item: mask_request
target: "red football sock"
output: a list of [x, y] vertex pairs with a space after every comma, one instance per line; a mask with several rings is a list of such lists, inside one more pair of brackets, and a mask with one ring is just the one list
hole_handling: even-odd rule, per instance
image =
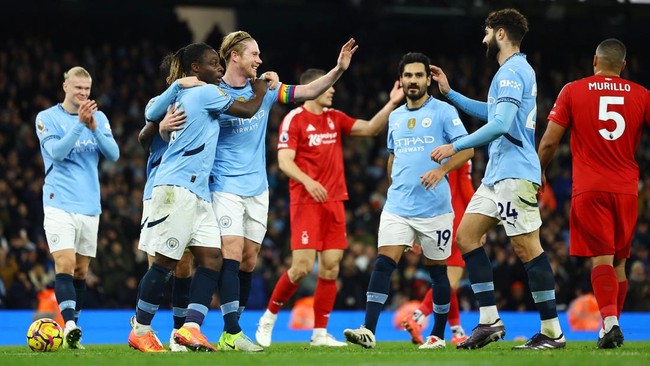
[[627, 280], [618, 282], [618, 286], [617, 307], [617, 318], [621, 319], [620, 318], [624, 305], [628, 289], [628, 281]]
[[277, 314], [284, 304], [287, 301], [293, 296], [296, 291], [298, 287], [299, 283], [294, 283], [289, 279], [288, 272], [285, 272], [280, 278], [277, 283], [272, 294], [268, 304], [268, 309], [272, 314]]
[[319, 277], [316, 286], [314, 294], [314, 328], [326, 328], [329, 320], [329, 314], [332, 312], [336, 298], [337, 292], [336, 279], [326, 279]]
[[433, 311], [433, 299], [432, 297], [433, 295], [431, 287], [426, 293], [418, 309], [419, 310], [426, 316], [430, 315]]
[[459, 305], [458, 302], [456, 291], [452, 289], [450, 299], [450, 307], [448, 315], [448, 323], [450, 327], [460, 325]]
[[608, 265], [598, 265], [592, 269], [591, 276], [591, 281], [594, 292], [602, 318], [604, 319], [609, 316], [617, 316], [618, 281], [613, 267]]

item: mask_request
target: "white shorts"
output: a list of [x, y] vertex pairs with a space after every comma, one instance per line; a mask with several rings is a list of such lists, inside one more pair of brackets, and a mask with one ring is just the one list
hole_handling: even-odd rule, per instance
[[150, 256], [155, 256], [155, 245], [151, 241], [151, 234], [152, 230], [148, 230], [146, 225], [149, 221], [151, 219], [150, 216], [152, 199], [148, 199], [143, 201], [143, 209], [141, 221], [141, 231], [138, 244], [138, 249], [146, 253]]
[[536, 195], [538, 186], [530, 181], [522, 179], [506, 179], [496, 183], [494, 186], [489, 186], [481, 185], [472, 197], [466, 209], [465, 213], [481, 214], [487, 216], [499, 219], [504, 226], [506, 234], [510, 237], [532, 232], [538, 229], [542, 223]]
[[453, 235], [453, 222], [454, 214], [450, 213], [444, 214], [429, 218], [409, 218], [396, 215], [388, 212], [384, 210], [381, 215], [378, 236], [378, 247], [387, 246], [404, 245], [412, 247], [414, 242], [420, 245], [425, 257], [432, 260], [446, 260], [451, 254], [451, 250]]
[[180, 260], [186, 248], [192, 246], [196, 246], [212, 248], [221, 248], [220, 232], [210, 203], [200, 198], [187, 189], [179, 186], [157, 186], [153, 188], [151, 207], [149, 218], [145, 230], [151, 230], [149, 244], [154, 247], [155, 252], [176, 260]]
[[96, 255], [99, 219], [99, 215], [86, 215], [67, 212], [58, 208], [48, 206], [44, 206], [44, 228], [50, 252], [52, 253], [64, 249], [74, 249], [75, 253], [81, 255], [94, 258]]
[[267, 190], [261, 194], [256, 196], [246, 197], [224, 192], [212, 192], [212, 207], [216, 216], [222, 236], [241, 236], [257, 243], [261, 243], [266, 233], [268, 216], [269, 198], [269, 192]]

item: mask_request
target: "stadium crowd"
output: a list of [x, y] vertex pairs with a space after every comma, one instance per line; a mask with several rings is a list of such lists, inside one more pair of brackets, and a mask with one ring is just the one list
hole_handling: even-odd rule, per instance
[[[164, 55], [188, 40], [156, 42], [145, 39], [134, 39], [129, 42], [100, 42], [83, 46], [37, 38], [3, 38], [0, 50], [0, 308], [17, 309], [35, 308], [39, 291], [53, 285], [54, 271], [43, 230], [42, 188], [44, 171], [34, 124], [35, 114], [63, 100], [61, 85], [63, 72], [76, 64], [84, 66], [94, 78], [91, 96], [110, 120], [121, 154], [117, 163], [102, 161], [99, 167], [103, 210], [100, 220], [98, 251], [87, 280], [88, 288], [87, 308], [134, 308], [139, 280], [147, 268], [146, 254], [137, 250], [146, 160], [147, 155], [136, 140], [143, 123], [144, 106], [150, 98], [165, 89], [158, 73], [158, 64]], [[377, 228], [388, 185], [386, 174], [386, 132], [376, 137], [343, 142], [350, 201], [346, 205], [349, 245], [342, 261], [335, 309], [364, 309], [367, 285], [376, 253]], [[590, 266], [583, 260], [569, 257], [568, 218], [571, 190], [571, 158], [566, 140], [547, 174], [549, 184], [543, 194], [541, 239], [555, 273], [558, 310], [566, 309], [577, 296], [591, 291]], [[263, 242], [248, 309], [264, 309], [278, 277], [290, 267], [288, 180], [278, 167], [276, 149], [279, 123], [292, 106], [274, 105], [267, 133], [267, 168], [270, 192], [268, 233]], [[401, 52], [383, 53], [362, 44], [360, 50], [377, 56], [354, 60], [351, 67], [336, 85], [335, 107], [351, 115], [369, 118], [386, 102]], [[641, 176], [639, 190], [639, 218], [628, 267], [629, 291], [624, 310], [650, 312], [650, 135], [645, 130], [638, 153]], [[547, 116], [559, 91], [566, 82], [591, 74], [591, 54], [595, 44], [584, 49], [574, 49], [560, 66], [547, 54], [530, 46], [523, 50], [537, 73], [538, 93], [537, 137], [545, 130]], [[486, 248], [492, 261], [499, 308], [505, 310], [534, 310], [524, 268], [512, 251], [502, 228], [489, 232]], [[481, 99], [497, 66], [486, 63], [483, 50], [476, 48], [443, 54], [429, 53], [434, 63], [442, 66], [459, 92], [471, 98]], [[430, 282], [417, 254], [409, 252], [403, 258], [393, 279], [391, 296], [386, 307], [394, 308], [411, 299], [421, 299]], [[312, 66], [295, 57], [290, 65], [281, 64], [282, 56], [268, 41], [261, 57], [266, 61], [262, 69], [278, 71], [282, 81], [295, 84], [301, 71]], [[643, 60], [631, 49], [624, 77], [648, 86], [650, 77], [643, 67]], [[478, 149], [473, 159], [473, 181], [478, 186], [487, 162], [486, 149]], [[467, 280], [459, 291], [461, 309], [476, 309]], [[302, 282], [296, 298], [313, 293], [316, 276]], [[304, 50], [324, 54], [323, 58], [329, 60], [330, 49], [304, 46]], [[467, 116], [462, 116], [469, 132], [475, 130], [480, 124]], [[190, 34], [182, 26], [177, 34]], [[439, 97], [436, 87], [431, 92]]]

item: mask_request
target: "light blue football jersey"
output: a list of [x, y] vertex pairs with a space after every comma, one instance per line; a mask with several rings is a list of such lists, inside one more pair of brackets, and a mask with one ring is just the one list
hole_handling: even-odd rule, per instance
[[432, 150], [440, 145], [447, 144], [467, 134], [466, 130], [455, 108], [449, 104], [431, 97], [418, 109], [408, 110], [405, 104], [394, 110], [389, 117], [388, 126], [387, 148], [394, 156], [391, 175], [392, 183], [388, 190], [386, 203], [383, 209], [391, 213], [404, 217], [428, 218], [452, 212], [450, 187], [447, 179], [442, 180], [435, 188], [426, 190], [421, 183], [421, 176], [428, 171], [441, 166], [430, 158]]
[[[217, 86], [209, 84], [202, 86], [180, 90], [176, 98], [177, 108], [184, 110], [187, 117], [182, 129], [172, 133], [168, 147], [163, 155], [162, 160], [154, 178], [154, 186], [167, 185], [176, 185], [186, 188], [204, 200], [211, 201], [208, 182], [211, 169], [214, 161], [219, 132], [219, 125], [216, 118], [233, 104], [234, 100]], [[153, 103], [164, 102], [161, 100], [157, 100]]]
[[[286, 85], [281, 83], [275, 90], [268, 90], [263, 99], [261, 106], [252, 118], [244, 118], [223, 114], [219, 116], [220, 131], [218, 148], [212, 170], [210, 188], [211, 192], [224, 192], [244, 196], [256, 196], [263, 193], [268, 187], [266, 168], [266, 132], [270, 110], [277, 101], [282, 90], [286, 89]], [[249, 80], [244, 87], [233, 87], [223, 82], [219, 85], [224, 91], [235, 99], [243, 102], [251, 99], [254, 94]]]
[[[151, 199], [154, 182], [154, 178], [158, 168], [162, 160], [162, 156], [167, 149], [168, 143], [162, 139], [159, 133], [155, 133], [153, 136], [147, 161], [146, 172], [146, 182], [144, 187], [143, 200]], [[148, 106], [150, 106], [155, 101], [156, 96], [149, 101]], [[161, 121], [152, 121], [158, 123]]]
[[[45, 178], [43, 188], [43, 205], [57, 208], [67, 212], [88, 215], [97, 215], [101, 214], [100, 193], [100, 187], [98, 173], [98, 164], [101, 150], [95, 137], [91, 131], [80, 122], [78, 114], [70, 114], [59, 104], [58, 104], [39, 113], [36, 118], [35, 125], [41, 148], [45, 171]], [[44, 146], [48, 141], [59, 140], [72, 131], [80, 133], [71, 150], [63, 161], [57, 161], [48, 153]], [[108, 119], [103, 112], [98, 111], [93, 114], [97, 124], [97, 131], [111, 140], [115, 144]]]
[[511, 178], [524, 179], [541, 185], [541, 169], [535, 146], [535, 131], [537, 112], [536, 100], [537, 92], [536, 75], [523, 53], [516, 53], [504, 62], [495, 75], [491, 83], [488, 95], [488, 122], [495, 117], [496, 104], [503, 102], [509, 102], [517, 105], [518, 110], [509, 131], [496, 139], [489, 144], [489, 158], [484, 177], [482, 183], [490, 187], [500, 180]]

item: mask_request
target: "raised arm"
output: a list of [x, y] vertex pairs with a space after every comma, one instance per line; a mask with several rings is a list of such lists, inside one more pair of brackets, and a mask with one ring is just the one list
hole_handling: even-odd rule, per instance
[[399, 81], [395, 81], [393, 88], [390, 93], [390, 98], [386, 105], [369, 121], [359, 119], [353, 124], [350, 135], [353, 136], [376, 136], [387, 124], [390, 113], [397, 107], [404, 97], [403, 90]]
[[297, 101], [311, 100], [316, 98], [322, 94], [333, 85], [348, 68], [350, 64], [352, 56], [356, 51], [358, 47], [355, 43], [355, 39], [351, 39], [345, 43], [341, 49], [337, 62], [337, 65], [325, 75], [307, 84], [295, 86], [294, 96], [294, 100]]
[[445, 73], [440, 67], [434, 65], [430, 65], [431, 76], [433, 80], [437, 82], [440, 92], [445, 96], [456, 106], [469, 115], [479, 119], [483, 121], [487, 121], [488, 117], [487, 103], [468, 98], [457, 92], [451, 89]]

